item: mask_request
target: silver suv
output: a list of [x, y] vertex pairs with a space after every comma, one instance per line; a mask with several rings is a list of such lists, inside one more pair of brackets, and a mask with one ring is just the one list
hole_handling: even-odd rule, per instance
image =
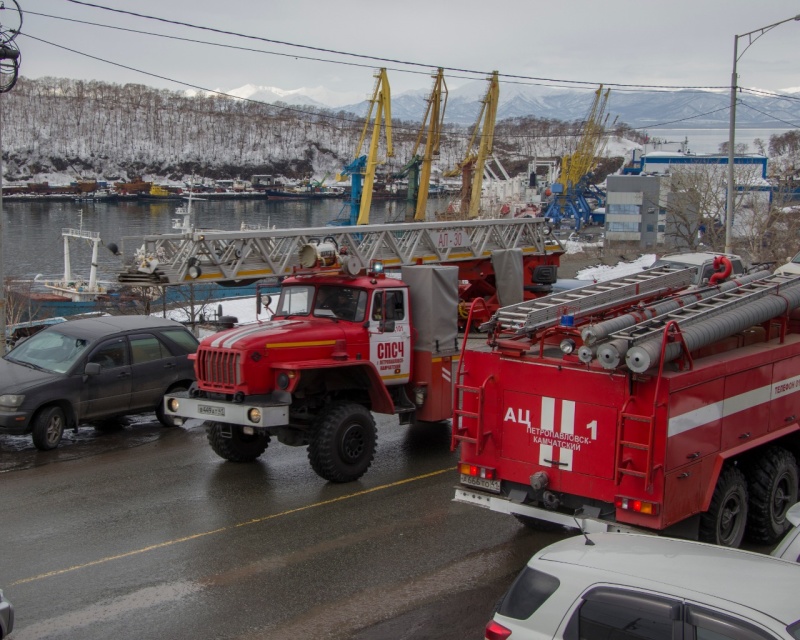
[[761, 554], [689, 541], [626, 533], [600, 533], [573, 537], [548, 546], [533, 556], [498, 605], [494, 618], [486, 625], [486, 640], [523, 639], [591, 640], [800, 640], [800, 565]]
[[146, 316], [109, 316], [69, 321], [48, 328], [21, 342], [0, 361], [0, 433], [32, 435], [34, 445], [41, 450], [51, 450], [59, 445], [65, 428], [87, 423], [103, 426], [103, 422], [118, 416], [153, 411], [165, 426], [174, 426], [173, 418], [164, 414], [162, 399], [165, 393], [188, 389], [194, 379], [193, 364], [187, 356], [197, 350], [198, 341], [184, 326], [175, 321]]

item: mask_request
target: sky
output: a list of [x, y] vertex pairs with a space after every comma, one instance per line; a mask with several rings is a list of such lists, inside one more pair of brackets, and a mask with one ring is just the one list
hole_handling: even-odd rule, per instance
[[[800, 15], [800, 0], [670, 0], [664, 3], [645, 0], [503, 0], [497, 3], [473, 0], [406, 0], [402, 2], [347, 0], [324, 2], [317, 0], [85, 0], [17, 0], [25, 16], [16, 42], [22, 53], [20, 75], [34, 79], [48, 76], [145, 85], [173, 90], [198, 89], [232, 90], [248, 84], [286, 89], [321, 88], [334, 93], [326, 104], [348, 104], [371, 96], [376, 67], [387, 66], [392, 93], [430, 90], [434, 68], [442, 65], [450, 89], [499, 71], [503, 82], [592, 87], [602, 84], [730, 87], [735, 37]], [[739, 85], [783, 93], [800, 90], [800, 21], [791, 21], [771, 29], [743, 52], [749, 38], [739, 38]], [[5, 0], [0, 22], [4, 31], [18, 26], [13, 0]], [[76, 20], [171, 36], [167, 38], [84, 24]], [[223, 47], [186, 41], [195, 39], [229, 46]], [[207, 30], [178, 25], [166, 21], [189, 23]], [[119, 12], [132, 11], [149, 19]]]

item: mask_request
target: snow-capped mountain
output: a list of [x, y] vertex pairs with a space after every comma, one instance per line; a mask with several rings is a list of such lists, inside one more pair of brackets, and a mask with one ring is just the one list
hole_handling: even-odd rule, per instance
[[[679, 123], [683, 127], [726, 127], [729, 119], [729, 96], [728, 92], [698, 91], [612, 91], [606, 108], [612, 120], [616, 118], [634, 127], [646, 127], [664, 123]], [[584, 119], [594, 97], [594, 90], [541, 86], [503, 82], [500, 88], [498, 119], [532, 116], [539, 118], [572, 121]], [[239, 97], [272, 103], [280, 101], [289, 104], [340, 109], [364, 116], [368, 105], [366, 100], [348, 102], [354, 95], [332, 92], [322, 87], [287, 90], [272, 87], [246, 86], [224, 92]], [[741, 92], [737, 109], [738, 126], [773, 126], [800, 122], [800, 99], [766, 96]], [[445, 121], [449, 123], [468, 125], [475, 122], [488, 85], [483, 81], [474, 81], [449, 90]], [[428, 90], [414, 90], [395, 94], [392, 98], [392, 117], [397, 120], [418, 121], [424, 116]]]

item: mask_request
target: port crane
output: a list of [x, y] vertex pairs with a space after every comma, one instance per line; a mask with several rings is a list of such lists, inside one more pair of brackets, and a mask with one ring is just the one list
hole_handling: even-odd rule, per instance
[[605, 143], [605, 128], [608, 118], [606, 111], [610, 90], [604, 90], [602, 84], [596, 91], [581, 132], [575, 151], [563, 157], [558, 178], [551, 186], [553, 197], [545, 215], [558, 225], [564, 218], [571, 218], [575, 220], [576, 229], [590, 221], [592, 209], [588, 200], [593, 199], [600, 202], [604, 201], [604, 194], [591, 183], [592, 173], [597, 157], [602, 153]]
[[[498, 72], [494, 71], [489, 79], [489, 86], [482, 102], [482, 106], [467, 147], [464, 159], [452, 170], [443, 174], [447, 177], [454, 177], [461, 174], [462, 178], [462, 186], [459, 213], [459, 217], [472, 219], [479, 218], [483, 176], [487, 159], [492, 153], [496, 115], [499, 97], [499, 89]], [[477, 153], [473, 151], [476, 141], [479, 137]]]
[[[337, 177], [337, 181], [342, 182], [351, 176], [351, 197], [349, 225], [368, 225], [376, 168], [379, 163], [378, 151], [381, 129], [385, 130], [387, 158], [394, 155], [392, 140], [391, 109], [391, 100], [390, 87], [385, 67], [376, 72], [376, 81], [372, 97], [369, 102], [369, 107], [356, 150], [354, 160], [347, 165]], [[369, 148], [366, 156], [361, 153], [374, 110], [375, 114]]]
[[[433, 158], [439, 155], [440, 140], [448, 92], [444, 77], [443, 69], [439, 68], [435, 77], [433, 88], [427, 102], [426, 112], [421, 125], [412, 153], [412, 159], [394, 176], [399, 178], [408, 177], [408, 195], [407, 199], [409, 206], [414, 208], [414, 221], [422, 221], [426, 220], [426, 213], [432, 162]], [[425, 145], [424, 152], [420, 156], [419, 151], [423, 136], [425, 134]]]

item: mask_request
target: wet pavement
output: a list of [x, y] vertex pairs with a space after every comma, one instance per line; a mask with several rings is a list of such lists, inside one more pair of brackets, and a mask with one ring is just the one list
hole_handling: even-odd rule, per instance
[[0, 436], [0, 540], [0, 586], [16, 607], [17, 619], [13, 640], [51, 638], [124, 639], [145, 637], [254, 639], [280, 637], [373, 640], [380, 638], [480, 638], [497, 600], [533, 552], [564, 534], [536, 534], [507, 516], [452, 502], [457, 455], [450, 451], [449, 428], [438, 425], [399, 427], [391, 417], [378, 420], [378, 454], [369, 472], [358, 482], [341, 485], [326, 483], [309, 469], [306, 450], [273, 443], [255, 464], [234, 464], [221, 460], [211, 451], [199, 422], [173, 429], [162, 428], [151, 415], [133, 417], [117, 431], [98, 431], [88, 426], [67, 433], [63, 445], [52, 452], [36, 452], [29, 438]]

